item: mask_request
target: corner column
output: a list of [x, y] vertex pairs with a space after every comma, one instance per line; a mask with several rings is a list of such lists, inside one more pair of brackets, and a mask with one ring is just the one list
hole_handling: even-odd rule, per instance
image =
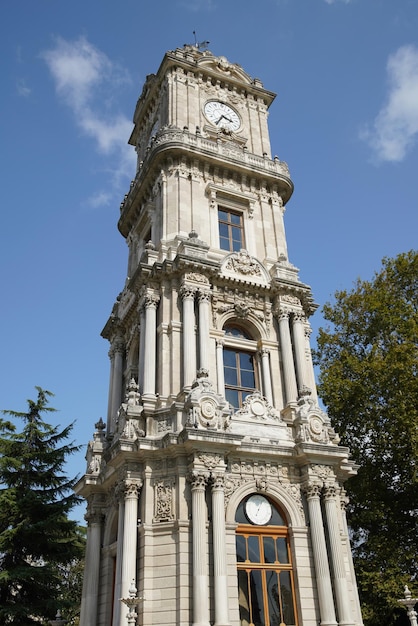
[[[124, 483], [124, 511], [123, 534], [122, 559], [121, 570], [121, 597], [125, 598], [129, 597], [129, 589], [133, 579], [136, 581], [137, 540], [138, 508], [138, 500], [142, 482], [140, 479], [127, 479]], [[125, 616], [121, 610], [119, 626], [125, 626], [126, 621]]]
[[209, 370], [209, 360], [208, 356], [209, 348], [209, 311], [211, 295], [209, 291], [203, 291], [199, 290], [198, 294], [199, 312], [199, 368]]
[[333, 594], [327, 554], [327, 550], [320, 503], [321, 485], [316, 483], [310, 483], [304, 487], [308, 505], [310, 525], [310, 530], [316, 577], [321, 622], [321, 626], [336, 626], [337, 624], [333, 599]]
[[342, 551], [341, 538], [339, 528], [339, 521], [337, 512], [336, 493], [336, 489], [335, 485], [326, 485], [324, 489], [325, 512], [327, 524], [334, 580], [335, 594], [340, 626], [354, 626], [354, 622], [350, 606], [346, 576]]
[[217, 375], [217, 389], [218, 393], [223, 397], [225, 396], [225, 387], [224, 370], [223, 351], [223, 347], [224, 343], [222, 339], [216, 339], [216, 353]]
[[112, 625], [118, 626], [120, 622], [121, 605], [120, 600], [122, 596], [121, 586], [122, 574], [122, 563], [124, 527], [124, 491], [119, 488], [116, 489], [116, 496], [118, 499], [118, 527], [117, 542], [116, 563], [115, 580], [113, 604], [113, 610]]
[[289, 311], [280, 310], [278, 318], [279, 324], [279, 328], [280, 342], [283, 364], [284, 383], [286, 399], [287, 404], [292, 403], [297, 401], [297, 388], [295, 371], [289, 324]]
[[180, 290], [180, 297], [182, 298], [183, 318], [182, 322], [183, 340], [183, 388], [190, 389], [196, 374], [196, 352], [195, 329], [194, 306], [194, 300], [196, 289], [183, 284]]
[[273, 398], [271, 381], [271, 377], [269, 355], [269, 350], [262, 348], [260, 351], [262, 372], [263, 388], [263, 393], [266, 398], [271, 406], [273, 403]]
[[121, 335], [117, 335], [112, 343], [112, 344], [109, 354], [111, 361], [111, 372], [109, 390], [109, 399], [107, 425], [107, 430], [108, 434], [113, 433], [115, 430], [117, 414], [121, 404], [122, 400], [123, 363], [123, 359], [125, 351], [125, 343]]
[[94, 503], [89, 504], [89, 508], [86, 518], [88, 524], [85, 563], [85, 572], [83, 582], [82, 596], [80, 616], [80, 626], [88, 626], [95, 625], [97, 619], [98, 597], [101, 548], [101, 538], [103, 518], [102, 511], [95, 508]]
[[212, 487], [213, 550], [214, 570], [214, 587], [215, 609], [215, 626], [229, 626], [228, 601], [228, 590], [225, 535], [226, 537], [225, 520], [224, 491], [224, 477], [219, 475], [213, 478]]
[[147, 292], [144, 297], [145, 317], [145, 335], [143, 361], [143, 395], [154, 398], [156, 391], [155, 387], [156, 375], [156, 313], [160, 297], [156, 294], [152, 292]]
[[295, 351], [295, 360], [297, 379], [297, 387], [299, 390], [307, 386], [306, 373], [306, 355], [305, 346], [304, 319], [303, 313], [294, 313], [292, 321], [293, 334]]
[[193, 626], [210, 626], [209, 617], [209, 583], [207, 553], [206, 516], [206, 511], [205, 494], [208, 477], [207, 473], [201, 473], [193, 472], [190, 478], [191, 483], [192, 501], [192, 507], [193, 571]]

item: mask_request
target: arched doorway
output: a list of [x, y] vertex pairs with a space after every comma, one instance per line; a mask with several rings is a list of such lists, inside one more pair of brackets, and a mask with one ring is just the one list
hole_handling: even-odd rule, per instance
[[297, 626], [292, 560], [288, 534], [288, 525], [282, 512], [267, 496], [257, 493], [253, 493], [243, 499], [237, 508], [235, 520], [238, 524], [236, 531], [236, 551], [238, 583], [240, 626]]

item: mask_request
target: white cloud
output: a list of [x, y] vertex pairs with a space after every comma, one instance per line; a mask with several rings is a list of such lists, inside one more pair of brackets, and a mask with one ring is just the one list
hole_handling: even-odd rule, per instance
[[125, 116], [119, 113], [109, 113], [109, 105], [121, 84], [131, 82], [127, 71], [116, 64], [84, 37], [72, 41], [68, 41], [58, 37], [53, 48], [40, 54], [45, 61], [53, 78], [57, 94], [73, 112], [76, 123], [85, 134], [93, 139], [99, 151], [110, 156], [116, 154], [118, 158], [118, 166], [112, 169], [115, 185], [121, 181], [121, 163], [130, 167], [125, 170], [125, 176], [131, 177], [134, 170], [135, 155], [133, 149], [126, 144], [132, 129], [132, 122]]
[[370, 146], [378, 161], [398, 162], [402, 161], [417, 139], [418, 133], [418, 48], [412, 45], [404, 45], [389, 57], [387, 64], [389, 91], [386, 102], [377, 115], [373, 123], [364, 129], [360, 135]]
[[24, 97], [28, 97], [32, 92], [32, 91], [27, 85], [25, 79], [21, 78], [23, 79], [18, 79], [16, 83], [16, 88], [19, 95]]

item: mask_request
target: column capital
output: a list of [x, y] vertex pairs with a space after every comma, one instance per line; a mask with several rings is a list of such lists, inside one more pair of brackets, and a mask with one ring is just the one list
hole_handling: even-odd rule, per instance
[[210, 477], [210, 473], [208, 472], [196, 470], [191, 470], [188, 475], [187, 479], [191, 484], [192, 491], [195, 490], [205, 490], [208, 483]]
[[206, 290], [198, 289], [197, 294], [198, 302], [210, 302], [212, 295], [212, 293], [208, 290]]
[[180, 287], [179, 292], [179, 294], [182, 299], [182, 300], [189, 299], [194, 299], [195, 296], [198, 290], [197, 287], [190, 285], [184, 284]]
[[147, 309], [153, 308], [156, 309], [158, 305], [160, 300], [160, 296], [157, 294], [153, 292], [146, 292], [143, 296], [143, 306]]
[[325, 484], [324, 488], [323, 489], [323, 495], [325, 500], [328, 501], [333, 500], [335, 501], [337, 496], [338, 490], [337, 485], [333, 484]]
[[212, 475], [211, 478], [211, 485], [212, 491], [224, 491], [225, 483], [225, 478], [223, 474], [215, 473], [217, 474]]
[[319, 499], [321, 495], [322, 489], [322, 484], [318, 482], [307, 482], [309, 483], [305, 483], [302, 487], [302, 490], [308, 500]]

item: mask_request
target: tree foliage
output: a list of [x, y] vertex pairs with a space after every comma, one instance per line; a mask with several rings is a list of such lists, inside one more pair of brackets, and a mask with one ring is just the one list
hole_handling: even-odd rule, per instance
[[357, 280], [352, 291], [340, 291], [335, 294], [335, 303], [324, 306], [324, 317], [330, 324], [319, 330], [316, 360], [320, 367], [319, 392], [328, 409], [332, 421], [344, 444], [350, 447], [353, 458], [359, 465], [358, 475], [347, 483], [347, 490], [350, 497], [349, 522], [352, 533], [353, 548], [364, 619], [368, 626], [391, 624], [406, 618], [396, 601], [403, 593], [403, 585], [411, 580], [418, 581], [417, 515], [418, 507], [418, 252], [412, 251], [391, 259], [385, 257], [380, 271], [369, 281]]
[[[66, 609], [78, 601], [77, 597], [70, 599], [66, 593], [67, 583], [63, 577], [63, 568], [71, 569], [82, 557], [84, 548], [84, 536], [79, 530], [76, 522], [69, 519], [68, 515], [78, 501], [78, 497], [73, 493], [74, 480], [67, 478], [63, 470], [68, 457], [79, 449], [72, 443], [66, 443], [72, 429], [72, 425], [62, 428], [53, 426], [43, 421], [42, 414], [55, 411], [48, 404], [49, 392], [37, 387], [37, 401], [28, 400], [28, 412], [3, 411], [12, 421], [0, 420], [0, 623], [23, 626], [42, 623], [54, 618], [59, 607], [64, 615]], [[16, 423], [20, 420], [24, 421], [22, 431], [16, 430]]]

